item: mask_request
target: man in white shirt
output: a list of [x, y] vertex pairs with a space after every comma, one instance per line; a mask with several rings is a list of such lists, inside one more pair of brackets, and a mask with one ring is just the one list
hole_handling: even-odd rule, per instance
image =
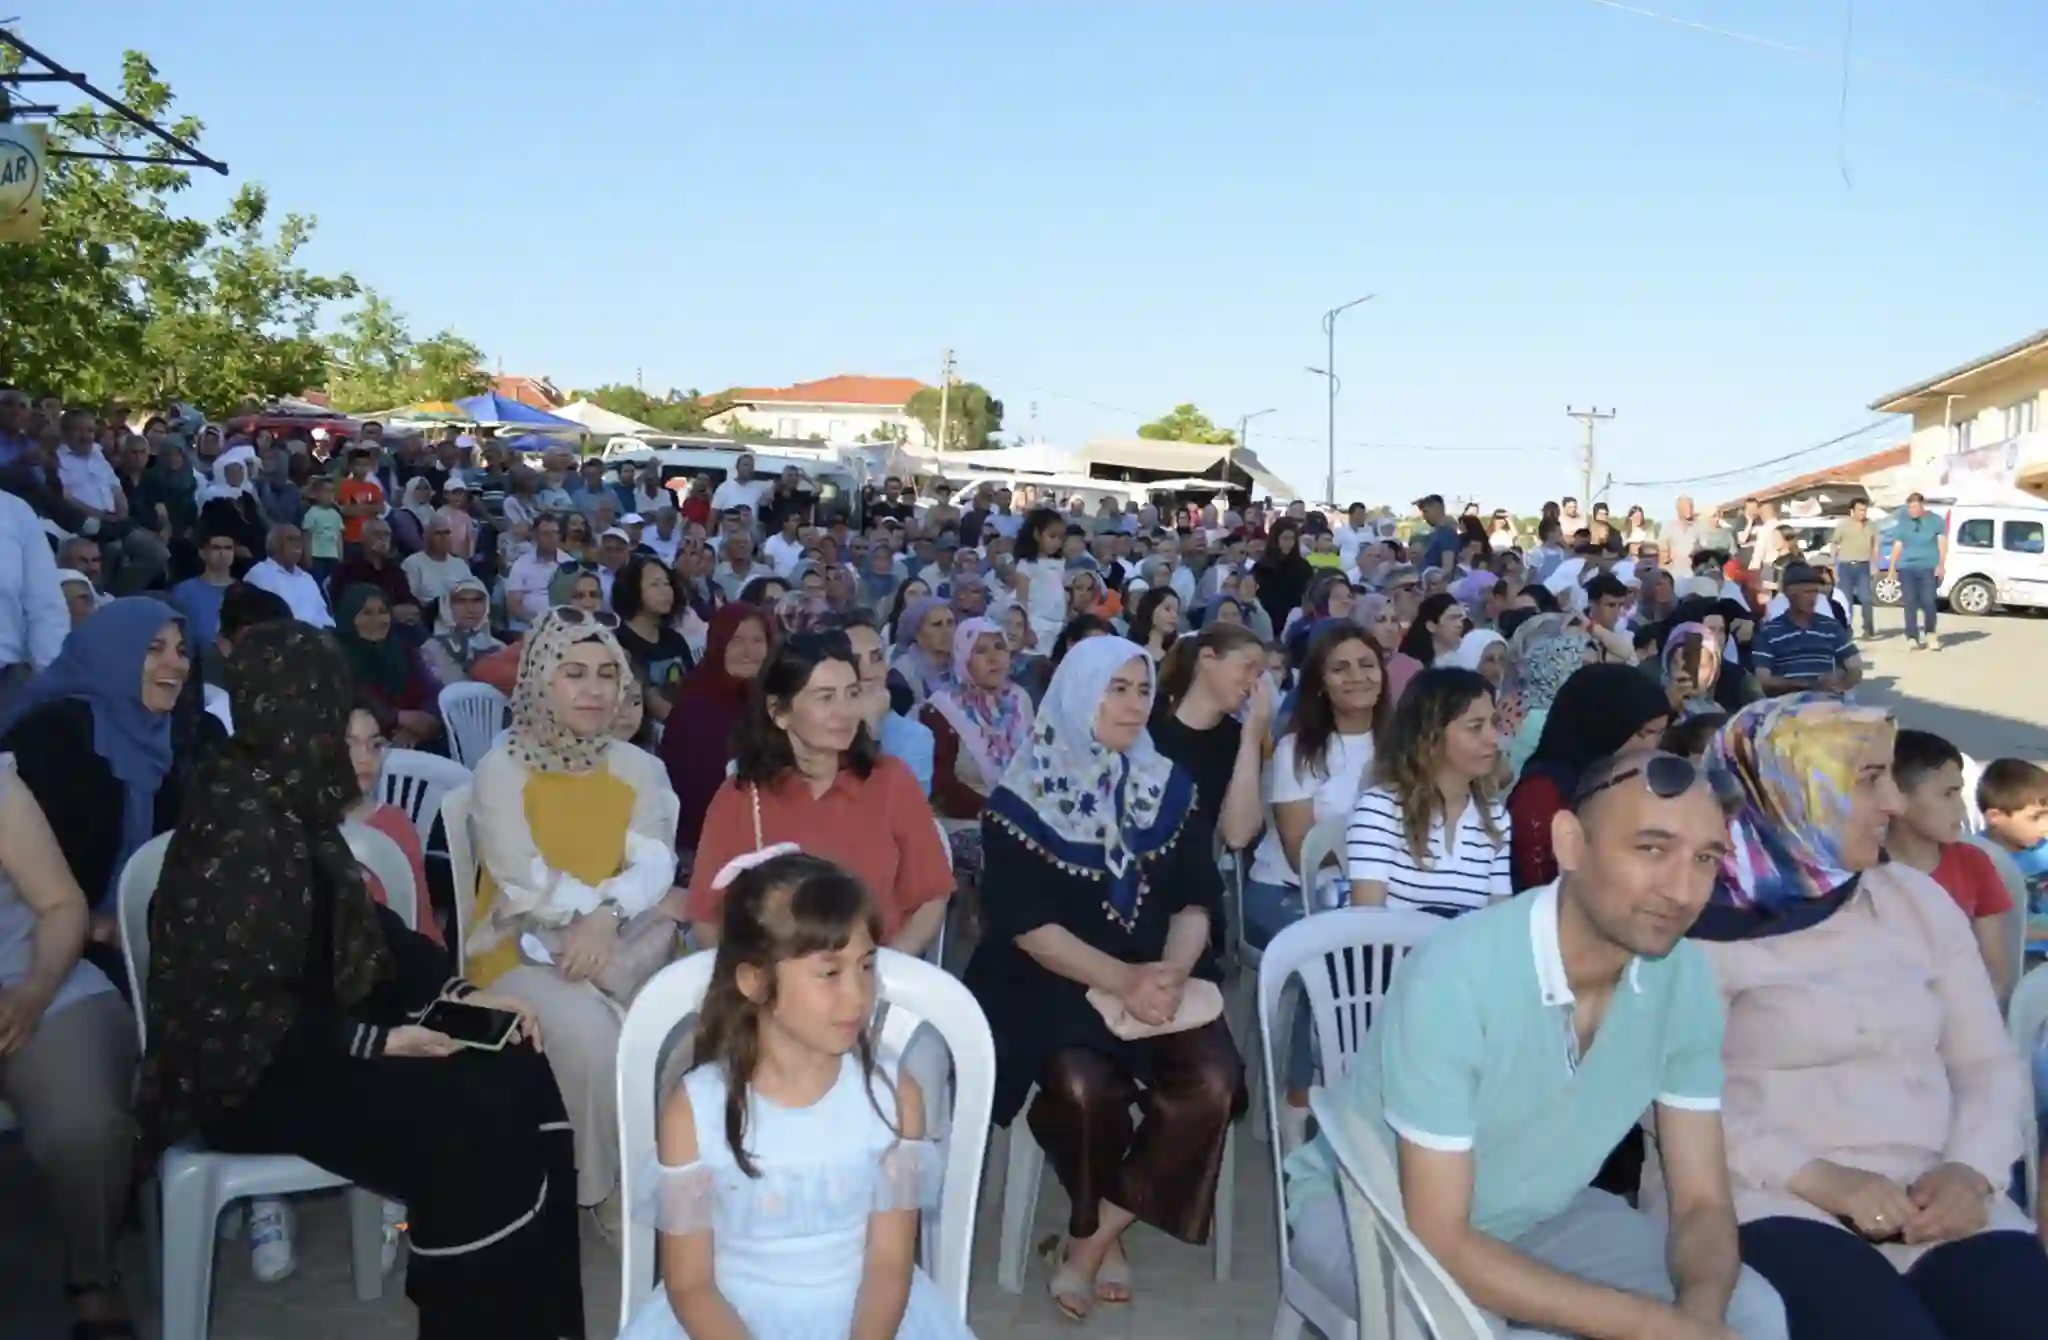
[[430, 622], [437, 614], [440, 600], [457, 582], [472, 578], [473, 574], [469, 564], [451, 554], [452, 526], [446, 519], [437, 516], [427, 527], [424, 548], [403, 560], [401, 567], [411, 591]]
[[128, 502], [115, 470], [97, 444], [97, 422], [89, 412], [73, 410], [62, 415], [63, 448], [58, 454], [58, 480], [64, 497], [87, 516], [86, 529], [104, 543], [120, 592], [133, 593], [150, 585], [168, 569], [168, 547], [153, 533], [128, 523]]
[[321, 628], [334, 628], [334, 621], [318, 582], [309, 571], [300, 566], [303, 549], [302, 534], [297, 526], [277, 525], [269, 531], [266, 545], [269, 557], [251, 567], [244, 578], [245, 582], [276, 595], [285, 602], [296, 620]]
[[612, 603], [613, 589], [615, 578], [631, 559], [633, 546], [630, 535], [622, 529], [614, 527], [603, 532], [599, 539], [597, 569], [606, 606]]
[[755, 458], [750, 454], [741, 454], [736, 460], [732, 474], [716, 488], [712, 496], [713, 513], [722, 514], [734, 508], [743, 506], [749, 508], [758, 520], [761, 511], [762, 499], [773, 489], [773, 481], [755, 477]]
[[673, 504], [664, 504], [654, 512], [654, 528], [643, 533], [639, 542], [672, 568], [675, 564], [678, 547], [683, 537], [679, 511]]
[[763, 556], [771, 563], [779, 576], [790, 577], [802, 560], [804, 547], [799, 535], [801, 528], [801, 515], [792, 509], [782, 515], [779, 530], [765, 541], [762, 547]]
[[551, 516], [543, 516], [535, 521], [532, 528], [532, 546], [514, 561], [505, 579], [506, 600], [508, 620], [515, 629], [524, 630], [548, 609], [548, 589], [563, 560], [559, 548], [559, 523]]
[[737, 600], [748, 583], [758, 577], [776, 575], [772, 569], [755, 561], [751, 534], [744, 530], [734, 530], [726, 538], [721, 548], [723, 557], [711, 574], [712, 581], [723, 590], [729, 600]]
[[56, 565], [38, 517], [28, 504], [11, 493], [0, 492], [0, 709], [4, 709], [14, 692], [57, 657], [72, 624], [58, 581]]

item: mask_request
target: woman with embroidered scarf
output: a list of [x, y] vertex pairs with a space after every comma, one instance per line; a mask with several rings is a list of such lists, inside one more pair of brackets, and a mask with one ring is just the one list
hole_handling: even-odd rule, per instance
[[558, 606], [543, 616], [524, 642], [508, 732], [479, 763], [473, 779], [473, 805], [481, 872], [465, 949], [470, 977], [531, 1005], [547, 1030], [549, 1059], [561, 1087], [575, 1134], [578, 1204], [598, 1208], [599, 1227], [616, 1239], [617, 1129], [615, 1066], [620, 1010], [642, 983], [672, 957], [681, 898], [674, 898], [676, 801], [652, 755], [617, 743], [618, 718], [633, 676], [628, 659], [609, 629], [613, 617]]
[[456, 580], [441, 598], [434, 633], [421, 648], [421, 658], [428, 673], [440, 688], [468, 681], [477, 659], [503, 650], [506, 644], [492, 634], [489, 624], [489, 591], [483, 582], [473, 577]]
[[[1881, 856], [1887, 823], [1904, 806], [1891, 774], [1895, 726], [1887, 711], [1812, 693], [1752, 704], [1732, 718], [1709, 747], [1705, 766], [1717, 789], [1737, 804], [1713, 899], [1689, 933], [1709, 951], [1725, 1007], [1723, 1126], [1742, 1257], [1780, 1292], [1793, 1340], [2012, 1340], [2048, 1335], [2048, 1261], [2029, 1221], [2004, 1194], [2027, 1133], [2028, 1076], [2008, 1039], [1969, 924], [1948, 895], [1924, 873]], [[1653, 1179], [1644, 1189], [1646, 1208], [1662, 1197]]]
[[1549, 712], [1565, 682], [1588, 661], [1593, 642], [1581, 629], [1568, 626], [1564, 614], [1538, 613], [1519, 625], [1509, 643], [1509, 674], [1500, 712], [1516, 723], [1505, 749], [1511, 771], [1518, 776], [1542, 737]]
[[150, 911], [146, 1046], [138, 1105], [148, 1166], [171, 1143], [197, 1135], [221, 1152], [297, 1155], [407, 1206], [412, 1256], [405, 1277], [423, 1337], [483, 1336], [543, 1340], [584, 1335], [572, 1157], [560, 1094], [544, 1059], [525, 1040], [496, 1052], [467, 1049], [411, 1021], [439, 996], [520, 1012], [516, 1002], [475, 993], [431, 943], [372, 902], [340, 827], [359, 790], [343, 734], [353, 691], [346, 663], [330, 637], [301, 623], [281, 621], [251, 627], [236, 644], [232, 707], [237, 734], [199, 768], [193, 784], [209, 801], [188, 814], [170, 843]]
[[955, 871], [968, 880], [977, 877], [981, 868], [980, 815], [990, 793], [1029, 736], [1033, 710], [1028, 693], [1010, 680], [1010, 655], [1005, 635], [995, 622], [977, 617], [958, 624], [953, 635], [953, 681], [932, 695], [917, 718], [934, 733], [932, 804], [951, 840]]
[[[1016, 754], [984, 810], [984, 935], [963, 976], [992, 1025], [998, 1059], [994, 1120], [1008, 1126], [1038, 1085], [1027, 1120], [1071, 1199], [1067, 1236], [1051, 1246], [1054, 1302], [1076, 1320], [1100, 1302], [1128, 1302], [1132, 1279], [1121, 1237], [1139, 1218], [1190, 1244], [1208, 1238], [1227, 1124], [1242, 1102], [1242, 1063], [1220, 1016], [1194, 1026], [1221, 977], [1209, 940], [1221, 916], [1221, 882], [1206, 835], [1190, 820], [1193, 786], [1188, 775], [1154, 750], [1145, 729], [1153, 695], [1153, 666], [1142, 648], [1123, 638], [1098, 637], [1075, 643], [1055, 673], [1026, 746]], [[1134, 1127], [1131, 1109], [1142, 1087], [1145, 1118]]]

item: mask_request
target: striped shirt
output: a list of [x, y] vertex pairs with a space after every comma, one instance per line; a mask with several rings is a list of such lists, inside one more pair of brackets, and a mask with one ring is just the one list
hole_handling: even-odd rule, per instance
[[1498, 799], [1484, 802], [1500, 839], [1498, 846], [1488, 837], [1478, 802], [1467, 802], [1459, 818], [1454, 842], [1447, 846], [1441, 816], [1433, 820], [1428, 847], [1430, 858], [1426, 870], [1415, 861], [1408, 846], [1398, 800], [1388, 788], [1375, 786], [1360, 794], [1346, 835], [1348, 875], [1353, 882], [1377, 882], [1386, 888], [1386, 906], [1421, 910], [1451, 917], [1485, 906], [1491, 898], [1511, 896], [1507, 814]]
[[1797, 681], [1817, 680], [1832, 673], [1859, 653], [1845, 623], [1816, 611], [1810, 625], [1800, 625], [1789, 612], [1765, 621], [1752, 641], [1752, 667], [1759, 672], [1768, 671], [1782, 679]]

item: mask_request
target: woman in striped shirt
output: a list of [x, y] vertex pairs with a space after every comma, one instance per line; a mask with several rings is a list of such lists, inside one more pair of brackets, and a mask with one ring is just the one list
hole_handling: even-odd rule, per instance
[[1510, 895], [1508, 821], [1492, 784], [1500, 750], [1492, 687], [1476, 671], [1434, 667], [1419, 674], [1398, 703], [1375, 763], [1374, 784], [1359, 796], [1347, 834], [1347, 862], [1354, 905], [1414, 908], [1450, 918]]

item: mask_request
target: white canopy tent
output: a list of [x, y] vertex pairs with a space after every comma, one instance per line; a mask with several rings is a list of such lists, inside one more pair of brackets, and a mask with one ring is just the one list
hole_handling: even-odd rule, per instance
[[679, 440], [678, 435], [666, 433], [659, 429], [606, 409], [590, 401], [577, 400], [548, 412], [560, 417], [571, 420], [583, 426], [590, 434], [609, 437], [628, 436], [652, 440]]

